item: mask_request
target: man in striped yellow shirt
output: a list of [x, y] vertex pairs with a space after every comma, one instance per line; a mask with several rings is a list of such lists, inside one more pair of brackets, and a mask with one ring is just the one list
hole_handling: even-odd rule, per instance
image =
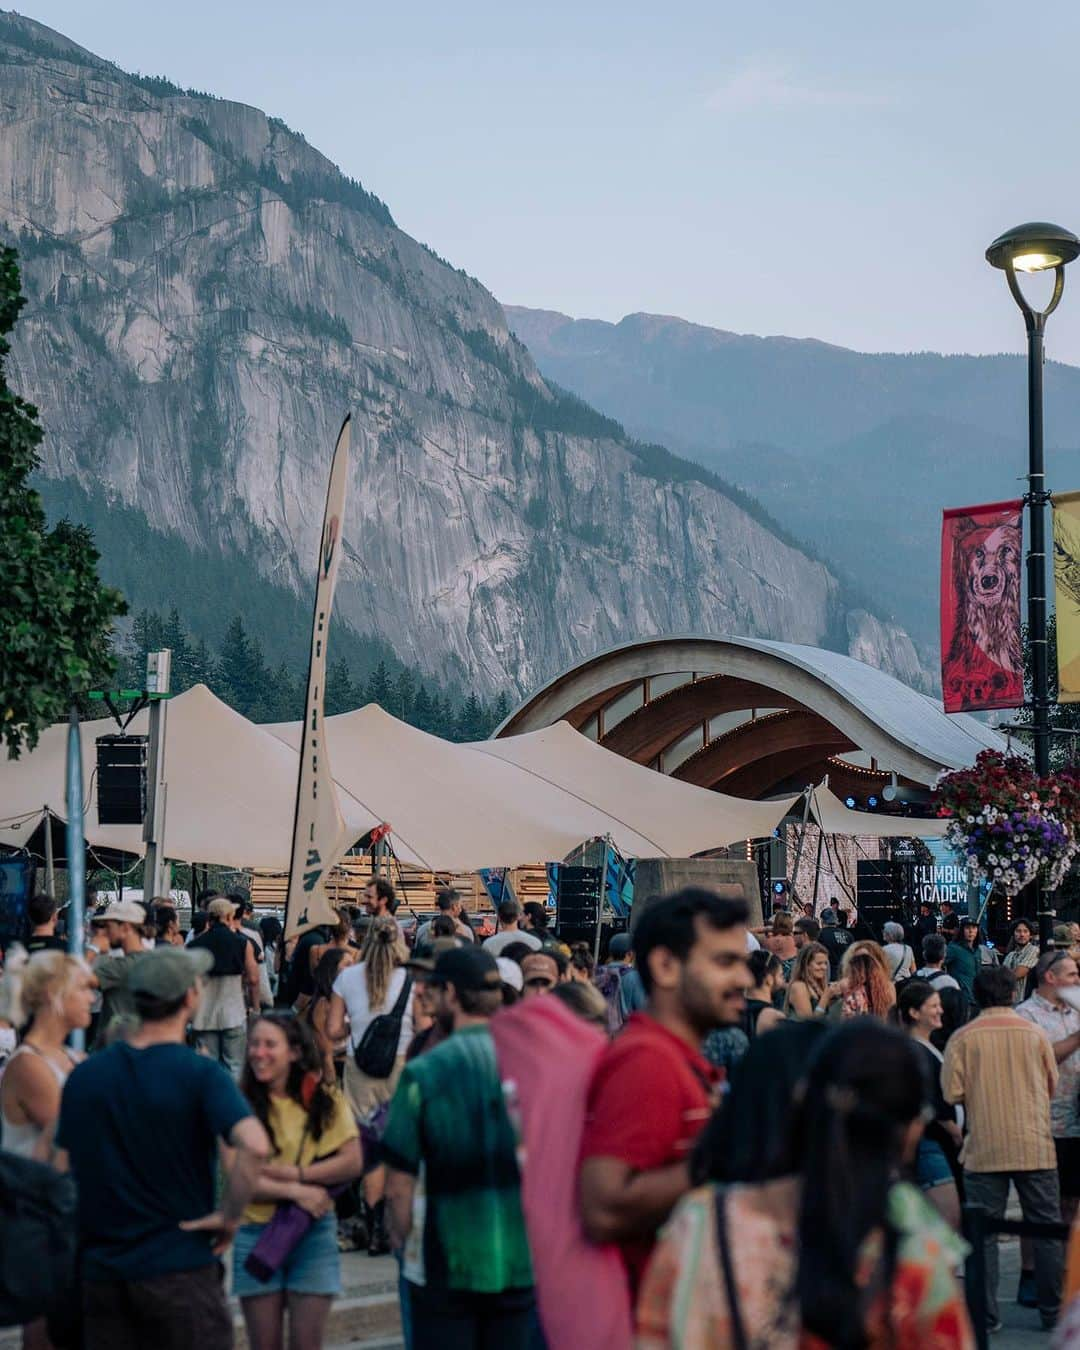
[[[975, 977], [974, 990], [979, 1015], [952, 1035], [945, 1050], [941, 1084], [947, 1102], [964, 1105], [967, 1131], [961, 1155], [967, 1201], [984, 1207], [993, 1218], [1004, 1217], [1010, 1181], [1015, 1185], [1026, 1221], [1057, 1224], [1061, 1219], [1056, 1154], [1051, 1128], [1050, 1106], [1059, 1076], [1048, 1033], [1012, 1010], [1016, 982], [1010, 969], [983, 967]], [[1062, 1243], [1041, 1239], [1034, 1244], [1038, 1308], [1044, 1328], [1053, 1327], [1059, 1309], [1063, 1258]], [[986, 1243], [987, 1305], [989, 1330], [1000, 1327], [997, 1298], [998, 1260], [996, 1234]]]

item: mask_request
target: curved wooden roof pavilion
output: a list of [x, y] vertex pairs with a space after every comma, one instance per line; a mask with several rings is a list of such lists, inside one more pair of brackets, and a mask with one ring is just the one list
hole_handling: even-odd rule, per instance
[[611, 649], [569, 668], [521, 704], [496, 731], [496, 736], [532, 731], [561, 720], [620, 755], [699, 786], [754, 800], [799, 790], [828, 776], [833, 791], [863, 803], [897, 776], [901, 796], [922, 797], [942, 770], [970, 765], [983, 748], [1005, 748], [1004, 738], [970, 715], [946, 716], [940, 702], [853, 658], [819, 648], [747, 638], [686, 636], [646, 639]]

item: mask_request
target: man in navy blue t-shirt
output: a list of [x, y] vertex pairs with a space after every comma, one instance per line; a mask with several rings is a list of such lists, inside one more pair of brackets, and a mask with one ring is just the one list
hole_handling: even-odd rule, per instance
[[[197, 1008], [203, 979], [213, 961], [209, 953], [163, 945], [134, 959], [127, 982], [141, 1023], [131, 1035], [75, 1068], [64, 1088], [56, 1134], [59, 1167], [68, 1166], [78, 1185], [86, 1350], [174, 1350], [197, 1345], [203, 1350], [232, 1346], [232, 1324], [223, 1294], [218, 1256], [230, 1243], [271, 1148], [265, 1132], [224, 1068], [184, 1046], [185, 1030]], [[220, 1212], [214, 1209], [215, 1165], [219, 1140], [238, 1150]]]

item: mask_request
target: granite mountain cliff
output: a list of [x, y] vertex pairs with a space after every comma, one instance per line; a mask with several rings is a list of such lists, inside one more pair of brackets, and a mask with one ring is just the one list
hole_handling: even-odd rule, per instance
[[[308, 598], [332, 440], [344, 410], [352, 408], [354, 456], [337, 613], [356, 633], [374, 635], [431, 676], [482, 693], [525, 692], [578, 658], [629, 638], [663, 632], [742, 633], [833, 646], [922, 684], [927, 675], [907, 633], [869, 608], [822, 562], [780, 533], [762, 508], [693, 465], [630, 439], [619, 426], [544, 380], [489, 291], [396, 228], [388, 208], [278, 120], [248, 106], [179, 89], [164, 79], [129, 75], [39, 24], [5, 12], [0, 19], [0, 233], [19, 248], [28, 303], [16, 331], [11, 373], [19, 391], [39, 404], [46, 433], [40, 479], [47, 505], [94, 524], [106, 578], [124, 584], [134, 605], [172, 603], [212, 559], [271, 614], [274, 596]], [[200, 585], [198, 624], [225, 626], [234, 611]]]

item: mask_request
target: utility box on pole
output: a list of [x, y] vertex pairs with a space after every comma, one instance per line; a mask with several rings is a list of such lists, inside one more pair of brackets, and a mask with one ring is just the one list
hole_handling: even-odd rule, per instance
[[165, 750], [167, 698], [170, 691], [171, 651], [167, 649], [147, 654], [145, 691], [151, 698], [149, 713], [146, 809], [143, 825], [143, 837], [146, 844], [144, 867], [143, 892], [148, 899], [167, 893], [164, 876], [163, 842], [166, 798], [165, 765]]

